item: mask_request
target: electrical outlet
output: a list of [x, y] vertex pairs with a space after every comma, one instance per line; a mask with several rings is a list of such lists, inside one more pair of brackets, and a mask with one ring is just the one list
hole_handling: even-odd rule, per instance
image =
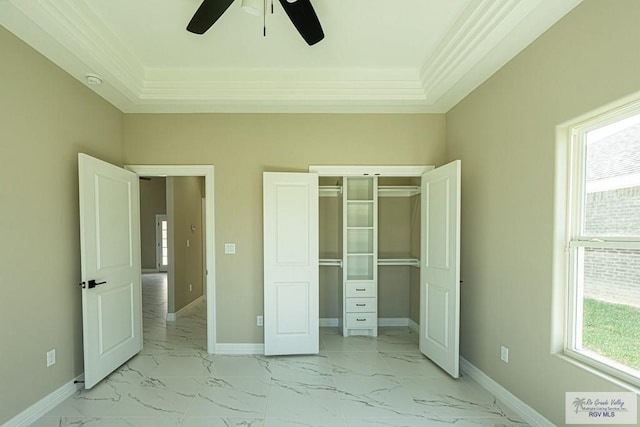
[[501, 346], [501, 351], [500, 356], [501, 360], [508, 364], [509, 361], [509, 348], [505, 347], [506, 346]]
[[46, 357], [47, 365], [45, 366], [49, 367], [55, 364], [56, 362], [56, 351], [54, 348], [46, 353]]
[[258, 326], [262, 327], [263, 325], [263, 316], [259, 315], [258, 317], [257, 315], [257, 326]]

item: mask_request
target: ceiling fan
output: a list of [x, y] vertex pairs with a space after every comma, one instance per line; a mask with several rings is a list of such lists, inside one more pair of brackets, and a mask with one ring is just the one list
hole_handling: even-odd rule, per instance
[[[279, 0], [282, 6], [292, 23], [309, 46], [316, 44], [324, 38], [324, 34], [320, 23], [310, 0]], [[187, 27], [187, 31], [197, 34], [204, 34], [222, 15], [227, 10], [234, 0], [204, 0], [193, 16]]]

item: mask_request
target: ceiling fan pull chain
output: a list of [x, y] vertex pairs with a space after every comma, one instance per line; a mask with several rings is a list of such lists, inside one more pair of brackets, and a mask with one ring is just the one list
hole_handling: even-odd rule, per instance
[[263, 37], [266, 37], [266, 13], [267, 0], [262, 0], [264, 1], [263, 6]]

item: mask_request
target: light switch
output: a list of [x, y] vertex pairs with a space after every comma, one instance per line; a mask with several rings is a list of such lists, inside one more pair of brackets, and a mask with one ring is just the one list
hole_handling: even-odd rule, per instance
[[225, 254], [235, 254], [236, 252], [236, 248], [234, 243], [225, 243], [224, 247], [225, 251]]
[[186, 247], [190, 247], [190, 241], [188, 238], [186, 241]]

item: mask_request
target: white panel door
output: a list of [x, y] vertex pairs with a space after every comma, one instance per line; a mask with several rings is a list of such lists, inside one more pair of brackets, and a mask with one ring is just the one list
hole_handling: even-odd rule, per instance
[[318, 178], [317, 174], [295, 173], [280, 173], [264, 172], [263, 179], [264, 260], [264, 329], [265, 355], [308, 354], [315, 354], [319, 352], [319, 257]]
[[79, 183], [81, 262], [84, 357], [85, 388], [91, 388], [143, 348], [142, 325], [139, 209], [139, 182], [136, 174], [83, 154], [79, 154]]
[[420, 305], [420, 334], [419, 343], [421, 352], [456, 379], [459, 375], [459, 291], [460, 273], [459, 269], [460, 233], [460, 193], [461, 161], [458, 160], [424, 174], [422, 178], [422, 233]]

